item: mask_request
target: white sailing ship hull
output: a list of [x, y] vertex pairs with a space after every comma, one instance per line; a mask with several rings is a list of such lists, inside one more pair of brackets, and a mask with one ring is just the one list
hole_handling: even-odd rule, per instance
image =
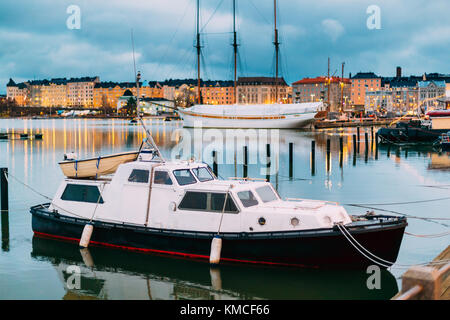
[[309, 104], [273, 105], [241, 105], [243, 106], [233, 105], [227, 106], [223, 105], [215, 106], [197, 105], [187, 109], [179, 109], [178, 111], [183, 121], [183, 127], [196, 127], [201, 126], [207, 128], [259, 128], [282, 129], [294, 129], [306, 127], [312, 123], [322, 104]]

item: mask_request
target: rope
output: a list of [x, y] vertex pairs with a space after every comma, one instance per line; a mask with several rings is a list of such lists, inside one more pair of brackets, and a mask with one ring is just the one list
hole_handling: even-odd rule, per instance
[[438, 222], [432, 220], [450, 220], [449, 218], [431, 217], [430, 218], [414, 216], [395, 211], [379, 208], [367, 206], [360, 205], [354, 204], [343, 204], [346, 205], [357, 207], [370, 209], [382, 211], [396, 214], [408, 217], [408, 218], [421, 219], [430, 222], [436, 223], [446, 227], [450, 227], [449, 225], [444, 223]]
[[360, 206], [364, 205], [367, 206], [386, 205], [396, 205], [411, 204], [422, 203], [438, 201], [446, 200], [450, 199], [450, 197], [442, 197], [444, 198], [439, 198], [424, 200], [411, 201], [407, 202], [385, 203], [359, 204], [348, 204], [346, 205]]
[[[387, 268], [390, 267], [402, 269], [407, 268], [414, 266], [431, 266], [438, 265], [446, 263], [450, 261], [450, 259], [446, 259], [438, 261], [424, 263], [412, 264], [400, 264], [382, 259], [371, 252], [359, 243], [344, 226], [340, 223], [336, 224], [336, 225], [341, 232], [350, 243], [359, 252], [365, 257], [371, 261]], [[377, 259], [391, 265], [392, 266], [386, 265], [375, 260], [365, 254], [349, 239], [349, 237], [368, 254]]]
[[450, 231], [448, 232], [441, 233], [439, 234], [435, 234], [421, 235], [410, 233], [405, 231], [404, 233], [408, 235], [417, 237], [426, 238], [436, 238], [445, 236], [450, 235]]
[[[28, 188], [32, 191], [48, 200], [52, 201], [52, 198], [49, 197], [39, 192], [30, 186], [25, 183], [21, 181], [13, 175], [10, 173], [7, 174], [19, 183]], [[8, 175], [4, 174], [7, 181], [9, 183]]]

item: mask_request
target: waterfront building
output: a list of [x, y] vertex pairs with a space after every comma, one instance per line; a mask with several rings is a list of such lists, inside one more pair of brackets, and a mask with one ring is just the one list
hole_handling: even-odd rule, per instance
[[201, 88], [201, 93], [204, 104], [233, 104], [234, 91], [233, 82], [231, 81], [218, 81], [216, 83], [212, 83], [206, 84], [205, 82]]
[[354, 107], [360, 109], [366, 105], [366, 92], [381, 91], [381, 77], [377, 76], [374, 72], [359, 72], [351, 78], [351, 91], [350, 102]]
[[[232, 81], [224, 80], [226, 81], [218, 80], [201, 80], [201, 84], [200, 91], [203, 104], [233, 104], [234, 89]], [[184, 101], [184, 106], [187, 104], [194, 104], [197, 100], [197, 79], [175, 79], [177, 80], [170, 79], [161, 83], [163, 92], [163, 98], [174, 101], [175, 100]]]
[[29, 98], [28, 96], [28, 92], [27, 87], [25, 83], [20, 83], [16, 84], [10, 77], [9, 81], [6, 86], [7, 88], [7, 93], [6, 98], [17, 103], [17, 105], [22, 106], [26, 105]]
[[[283, 78], [279, 78], [277, 83], [275, 77], [239, 77], [237, 83], [237, 100], [239, 104], [256, 104], [285, 103], [290, 103], [290, 91], [288, 85]], [[276, 91], [278, 91], [278, 101], [276, 101]]]
[[328, 78], [324, 76], [320, 76], [315, 78], [305, 78], [295, 82], [292, 85], [292, 95], [293, 103], [316, 102], [322, 101], [329, 104], [328, 110], [331, 112], [347, 111], [350, 104], [351, 83], [351, 79], [347, 78], [333, 77]]
[[446, 104], [445, 105], [444, 99], [446, 95], [446, 85], [445, 81], [436, 81], [433, 80], [429, 81], [418, 81], [418, 95], [420, 108], [425, 112], [429, 110], [445, 108]]
[[81, 78], [72, 78], [67, 81], [67, 107], [83, 107], [85, 108], [90, 107], [94, 107], [94, 87], [96, 83], [100, 82], [98, 77], [85, 77]]
[[[95, 85], [94, 90], [94, 108], [114, 108], [118, 106], [119, 100], [124, 94], [129, 89], [133, 96], [137, 96], [137, 90], [136, 83], [132, 82], [100, 82]], [[163, 90], [162, 86], [158, 83], [154, 81], [152, 82], [145, 81], [140, 83], [140, 87], [139, 89], [141, 98], [147, 97], [150, 98], [163, 98]]]

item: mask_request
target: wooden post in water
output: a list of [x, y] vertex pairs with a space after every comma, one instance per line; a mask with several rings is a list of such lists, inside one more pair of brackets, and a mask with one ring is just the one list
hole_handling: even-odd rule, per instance
[[357, 143], [356, 136], [354, 133], [353, 138], [353, 152], [356, 156], [357, 150]]
[[357, 130], [357, 140], [359, 144], [360, 141], [360, 128], [358, 125]]
[[339, 157], [339, 164], [342, 169], [343, 165], [343, 138], [341, 135], [339, 138], [339, 146], [340, 150]]
[[212, 151], [213, 165], [213, 172], [216, 177], [218, 177], [218, 170], [217, 155], [217, 151], [213, 150], [215, 151]]
[[371, 127], [371, 141], [373, 144], [374, 136], [374, 129], [372, 125]]
[[378, 131], [375, 135], [375, 160], [378, 160]]
[[271, 159], [271, 155], [270, 144], [266, 144], [266, 149], [267, 165], [266, 180], [269, 181], [270, 181], [270, 175]]
[[369, 161], [368, 160], [369, 145], [368, 138], [368, 134], [369, 133], [365, 132], [365, 162]]
[[331, 152], [330, 147], [330, 139], [327, 139], [327, 150], [326, 161], [327, 171], [331, 170], [330, 169], [330, 150]]
[[7, 177], [8, 173], [8, 168], [0, 168], [0, 195], [1, 201], [0, 199], [1, 204], [0, 206], [1, 228], [2, 250], [5, 251], [9, 251], [9, 216], [8, 209], [9, 211], [8, 198], [8, 181]]
[[311, 174], [314, 175], [315, 175], [315, 143], [314, 139], [311, 143]]
[[247, 146], [244, 146], [243, 149], [244, 154], [243, 155], [244, 159], [243, 168], [243, 177], [246, 178], [248, 177], [248, 150]]
[[8, 212], [9, 208], [8, 193], [8, 168], [0, 168], [0, 191], [1, 203], [0, 207], [1, 213]]
[[289, 143], [289, 178], [292, 179], [293, 175], [293, 142]]

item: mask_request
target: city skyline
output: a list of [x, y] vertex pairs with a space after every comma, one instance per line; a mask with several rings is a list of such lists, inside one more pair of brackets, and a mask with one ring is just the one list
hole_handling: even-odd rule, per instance
[[[195, 0], [180, 0], [124, 3], [120, 1], [109, 1], [107, 9], [100, 1], [41, 1], [37, 3], [26, 1], [20, 7], [8, 0], [0, 3], [0, 41], [4, 44], [0, 49], [0, 93], [5, 93], [5, 85], [11, 77], [17, 82], [36, 79], [97, 75], [106, 81], [132, 81], [134, 70], [130, 35], [133, 28], [137, 68], [142, 71], [144, 79], [158, 81], [173, 78], [195, 78]], [[281, 74], [289, 84], [303, 78], [327, 74], [327, 58], [331, 57], [331, 74], [341, 75], [341, 63], [345, 61], [345, 76], [362, 71], [371, 71], [382, 76], [394, 76], [396, 66], [402, 66], [404, 75], [420, 75], [426, 72], [449, 73], [446, 54], [450, 45], [450, 25], [444, 23], [450, 4], [444, 1], [429, 2], [417, 0], [407, 2], [371, 1], [346, 1], [342, 3], [326, 0], [308, 4], [304, 1], [280, 0], [278, 4], [279, 26], [282, 45]], [[273, 1], [238, 1], [237, 21], [240, 55], [239, 76], [274, 76], [273, 21]], [[203, 79], [232, 79], [231, 14], [231, 0], [201, 2], [201, 24], [204, 58]], [[71, 14], [66, 11], [71, 4], [80, 7], [80, 29], [69, 29], [67, 24]], [[371, 15], [366, 9], [375, 4], [380, 10], [380, 29], [368, 27], [367, 20]]]

